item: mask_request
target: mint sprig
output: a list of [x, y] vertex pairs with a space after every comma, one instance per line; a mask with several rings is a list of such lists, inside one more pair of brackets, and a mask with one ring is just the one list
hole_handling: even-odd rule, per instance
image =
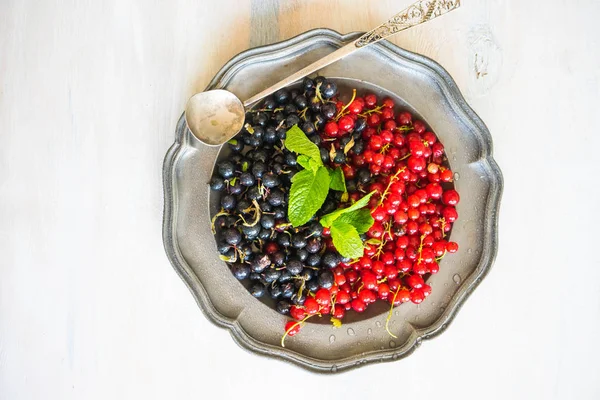
[[[286, 132], [286, 138], [284, 145], [287, 149], [298, 154], [297, 162], [304, 169], [295, 174], [292, 180], [288, 208], [288, 218], [292, 226], [296, 227], [304, 224], [309, 221], [322, 206], [330, 189], [344, 192], [342, 198], [348, 197], [343, 171], [339, 168], [332, 170], [323, 165], [319, 149], [317, 145], [310, 141], [303, 131], [295, 125]], [[347, 208], [337, 210], [324, 216], [320, 220], [321, 225], [330, 228], [331, 236], [335, 247], [342, 256], [350, 258], [357, 258], [363, 255], [363, 244], [360, 234], [365, 233], [372, 225], [374, 221], [368, 209], [363, 209], [368, 203], [370, 198], [376, 192], [371, 192]]]

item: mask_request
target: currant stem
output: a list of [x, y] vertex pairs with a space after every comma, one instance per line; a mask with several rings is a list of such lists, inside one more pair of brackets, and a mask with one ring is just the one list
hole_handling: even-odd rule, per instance
[[390, 336], [397, 339], [398, 337], [392, 333], [389, 329], [389, 323], [391, 319], [395, 301], [400, 290], [401, 290], [401, 286], [399, 286], [394, 295], [391, 302], [391, 306], [387, 317], [385, 326], [386, 330]]
[[355, 99], [357, 91], [355, 90], [357, 89], [353, 89], [353, 93], [351, 98], [349, 102], [343, 107], [337, 115], [335, 119], [336, 122], [343, 116], [345, 111]]

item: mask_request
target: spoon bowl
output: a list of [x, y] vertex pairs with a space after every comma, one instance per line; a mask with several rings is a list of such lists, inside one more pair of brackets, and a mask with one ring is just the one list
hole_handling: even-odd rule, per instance
[[232, 93], [226, 90], [217, 89], [199, 93], [190, 98], [186, 106], [185, 113], [186, 122], [190, 130], [198, 140], [210, 146], [216, 146], [221, 145], [236, 135], [243, 127], [245, 116], [245, 109], [243, 103]]

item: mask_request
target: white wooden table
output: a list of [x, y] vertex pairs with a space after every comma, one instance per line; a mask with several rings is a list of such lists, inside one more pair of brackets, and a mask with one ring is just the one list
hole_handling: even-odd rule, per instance
[[226, 332], [207, 321], [166, 259], [161, 240], [162, 196], [161, 173], [163, 156], [173, 139], [174, 126], [189, 96], [202, 89], [223, 63], [243, 49], [288, 38], [313, 27], [328, 27], [343, 32], [368, 29], [406, 6], [410, 0], [303, 0], [136, 1], [0, 0], [0, 399], [172, 399], [231, 398], [300, 398], [312, 393], [324, 398], [335, 398], [568, 399], [600, 399], [600, 318], [599, 207], [600, 91], [600, 2], [594, 0], [537, 2], [518, 0], [464, 1], [461, 10], [393, 38], [396, 44], [436, 59], [451, 73], [471, 105], [489, 126], [494, 138], [495, 156], [505, 175], [500, 227], [500, 249], [495, 266], [446, 332], [401, 362], [372, 366], [337, 376], [312, 375], [296, 367], [250, 354], [237, 347]]

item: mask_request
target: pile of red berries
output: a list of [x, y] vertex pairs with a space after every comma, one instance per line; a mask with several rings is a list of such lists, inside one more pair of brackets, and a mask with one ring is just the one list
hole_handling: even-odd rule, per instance
[[[458, 244], [448, 240], [449, 233], [458, 216], [455, 206], [459, 201], [459, 195], [453, 185], [453, 174], [449, 167], [443, 146], [421, 120], [414, 120], [409, 111], [396, 112], [394, 100], [387, 98], [379, 102], [375, 94], [368, 94], [363, 97], [354, 98], [347, 104], [336, 102], [337, 115], [320, 129], [321, 147], [338, 151], [348, 144], [348, 137], [357, 137], [353, 132], [361, 118], [367, 124], [361, 129], [360, 140], [363, 148], [349, 151], [347, 162], [341, 165], [346, 180], [357, 180], [357, 171], [368, 168], [369, 176], [362, 178], [363, 190], [350, 193], [350, 199], [356, 201], [366, 193], [374, 191], [369, 206], [374, 223], [366, 234], [364, 254], [361, 258], [341, 263], [333, 269], [335, 284], [329, 289], [322, 288], [305, 300], [304, 304], [291, 306], [290, 315], [295, 321], [287, 322], [284, 336], [297, 334], [305, 320], [314, 315], [331, 315], [335, 324], [342, 320], [347, 311], [363, 312], [377, 300], [390, 303], [390, 315], [393, 307], [408, 302], [419, 304], [431, 294], [431, 288], [426, 282], [429, 276], [438, 272], [440, 260], [447, 254], [458, 251]], [[326, 240], [326, 246], [334, 249], [331, 240]], [[322, 235], [328, 237], [326, 228]]]

